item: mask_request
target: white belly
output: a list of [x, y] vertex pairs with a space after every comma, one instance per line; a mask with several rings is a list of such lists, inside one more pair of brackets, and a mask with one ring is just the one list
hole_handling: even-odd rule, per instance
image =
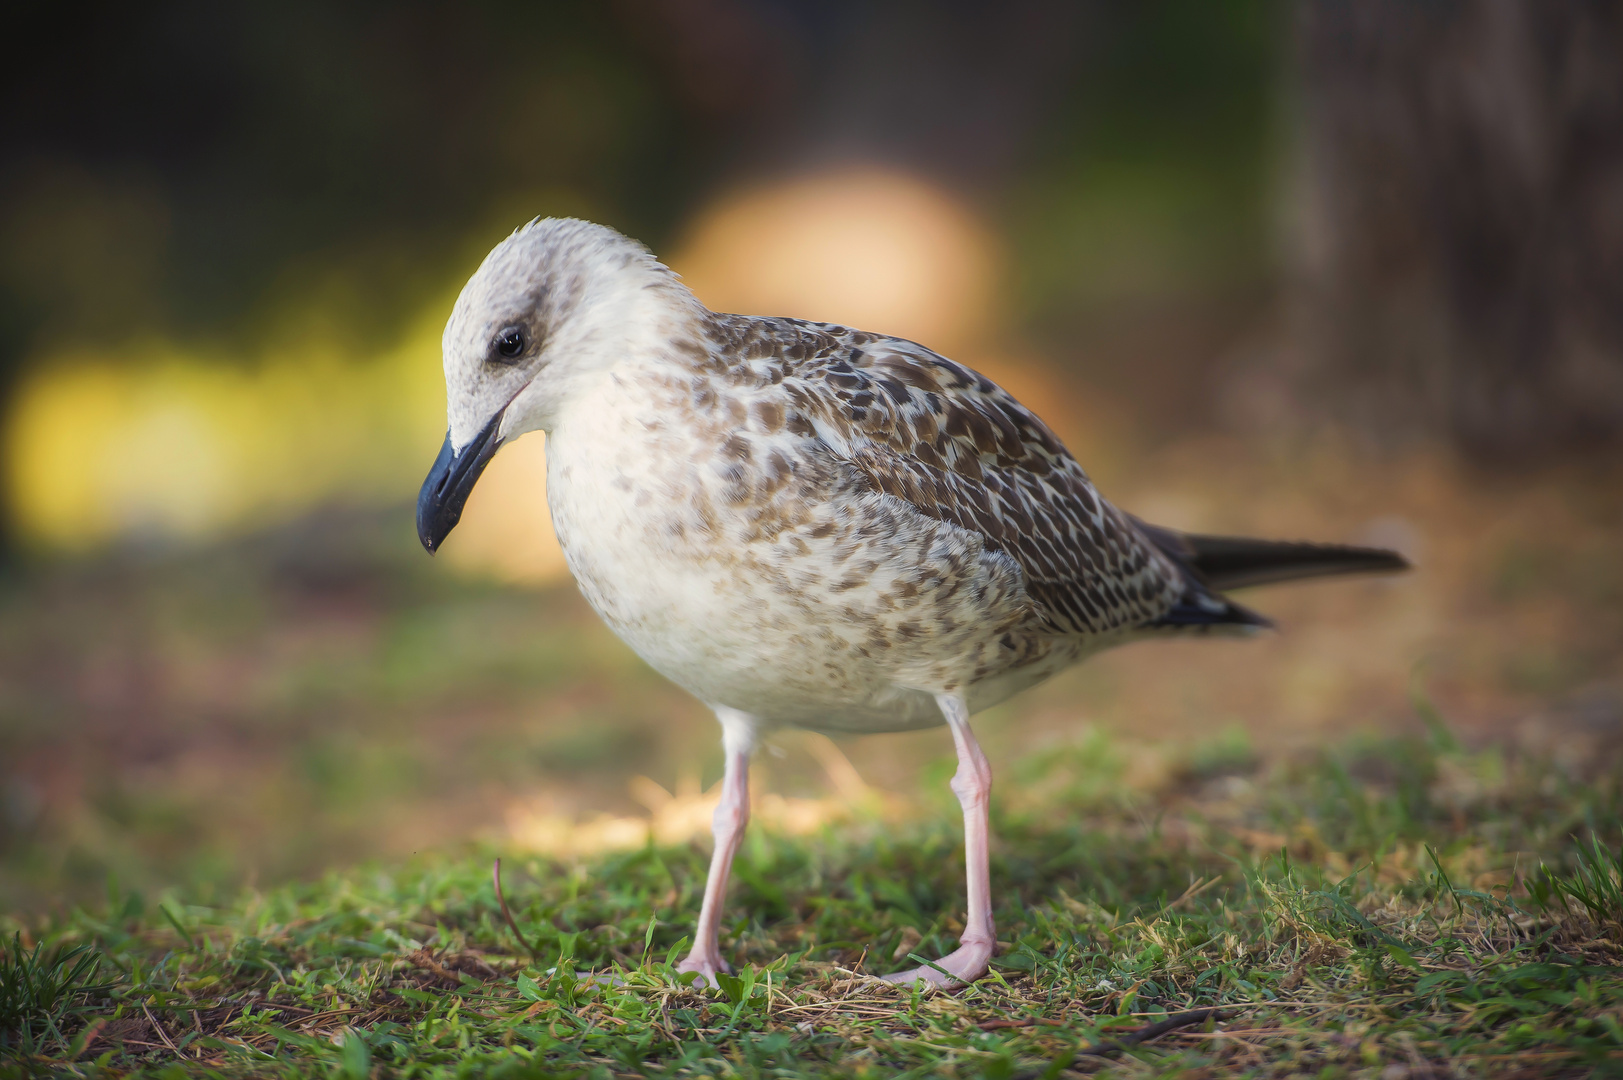
[[[928, 518], [895, 498], [850, 489], [839, 462], [801, 455], [789, 482], [770, 485], [756, 466], [720, 452], [731, 432], [711, 417], [682, 417], [683, 401], [645, 386], [609, 381], [555, 426], [548, 443], [548, 499], [558, 538], [583, 594], [614, 631], [657, 670], [712, 706], [734, 707], [770, 723], [846, 731], [899, 730], [942, 722], [932, 697], [944, 691], [969, 692], [972, 709], [987, 706], [1050, 675], [1076, 658], [1081, 644], [1069, 638], [1037, 639], [1019, 628], [1032, 622], [1017, 567], [1003, 555], [983, 550], [977, 536]], [[752, 446], [752, 459], [766, 459], [770, 446]]]

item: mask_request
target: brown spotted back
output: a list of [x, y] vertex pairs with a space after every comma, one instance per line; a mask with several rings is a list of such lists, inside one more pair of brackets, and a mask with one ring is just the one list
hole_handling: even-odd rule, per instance
[[[783, 415], [760, 418], [796, 436], [820, 439], [859, 470], [874, 489], [904, 500], [926, 516], [978, 533], [987, 547], [1008, 554], [1022, 568], [1028, 592], [1050, 631], [1097, 636], [1154, 622], [1175, 606], [1187, 585], [1185, 577], [1126, 516], [1098, 495], [1082, 469], [1043, 422], [987, 378], [909, 341], [800, 320], [716, 314], [708, 319], [709, 357], [727, 357], [725, 378], [739, 386], [781, 385]], [[779, 409], [773, 401], [758, 401], [756, 409]]]

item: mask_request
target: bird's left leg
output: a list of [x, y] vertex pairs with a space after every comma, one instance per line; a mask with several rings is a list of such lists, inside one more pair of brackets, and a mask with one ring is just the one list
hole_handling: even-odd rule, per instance
[[902, 983], [922, 982], [939, 987], [970, 983], [986, 972], [997, 941], [991, 911], [989, 867], [989, 800], [991, 784], [991, 769], [970, 728], [968, 708], [962, 696], [941, 693], [936, 700], [953, 734], [959, 764], [950, 784], [964, 812], [967, 885], [967, 916], [959, 948], [937, 962], [935, 967], [925, 966], [885, 976], [886, 981]]
[[718, 706], [715, 711], [722, 726], [725, 761], [721, 798], [713, 816], [714, 848], [693, 946], [689, 954], [677, 967], [680, 972], [699, 972], [707, 985], [713, 988], [717, 985], [716, 974], [731, 970], [719, 953], [719, 931], [726, 888], [734, 856], [744, 834], [749, 815], [748, 770], [755, 741], [756, 720], [748, 714]]

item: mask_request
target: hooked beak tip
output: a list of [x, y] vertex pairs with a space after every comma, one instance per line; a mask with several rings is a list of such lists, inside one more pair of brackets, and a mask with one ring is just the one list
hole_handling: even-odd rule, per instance
[[499, 432], [504, 410], [497, 413], [475, 437], [459, 451], [453, 448], [449, 432], [421, 488], [417, 510], [417, 525], [419, 540], [426, 551], [432, 556], [458, 523], [465, 504], [483, 470], [501, 444]]

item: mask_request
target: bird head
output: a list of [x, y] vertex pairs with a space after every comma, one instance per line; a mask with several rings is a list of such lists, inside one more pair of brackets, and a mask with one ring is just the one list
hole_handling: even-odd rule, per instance
[[432, 554], [454, 528], [480, 474], [502, 444], [532, 430], [550, 430], [562, 410], [582, 388], [663, 328], [660, 315], [682, 314], [698, 304], [684, 286], [640, 244], [608, 228], [578, 219], [535, 219], [494, 247], [459, 295], [445, 329], [442, 348], [447, 391], [448, 430], [444, 444], [420, 491], [417, 519], [420, 542]]

